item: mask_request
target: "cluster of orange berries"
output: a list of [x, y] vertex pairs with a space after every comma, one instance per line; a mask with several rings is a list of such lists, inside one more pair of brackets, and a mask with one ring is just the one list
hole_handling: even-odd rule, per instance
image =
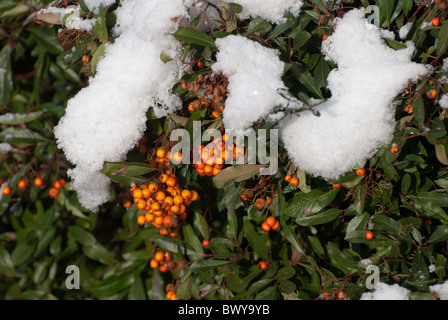
[[166, 294], [166, 298], [169, 300], [178, 300], [176, 291], [175, 290], [175, 286], [172, 284], [168, 284], [165, 289], [167, 293]]
[[284, 179], [286, 181], [290, 183], [290, 185], [294, 186], [294, 187], [298, 185], [299, 183], [299, 181], [297, 177], [293, 177], [290, 175], [286, 175]]
[[266, 219], [261, 225], [262, 230], [266, 232], [268, 232], [272, 229], [273, 230], [277, 230], [280, 226], [280, 225], [279, 221], [274, 218], [273, 216], [270, 216], [266, 218]]
[[[56, 181], [55, 181], [52, 188], [50, 188], [48, 192], [51, 197], [55, 198], [59, 193], [59, 189], [66, 185], [66, 181], [64, 179], [60, 179]], [[27, 180], [21, 178], [18, 182], [17, 187], [20, 189], [24, 189], [26, 188], [28, 184]], [[38, 177], [37, 176], [34, 180], [34, 185], [38, 187], [42, 187], [44, 186], [44, 182], [42, 178]], [[6, 196], [11, 194], [11, 188], [8, 184], [2, 188], [2, 194]], [[1, 178], [0, 181], [0, 185], [3, 184], [3, 180]]]
[[413, 113], [414, 109], [413, 110], [413, 106], [414, 105], [410, 104], [406, 106], [404, 110], [404, 112], [406, 112], [410, 114]]
[[186, 266], [184, 261], [179, 261], [177, 264], [176, 262], [172, 260], [172, 256], [170, 252], [157, 251], [154, 256], [154, 258], [150, 260], [150, 266], [153, 270], [158, 268], [160, 272], [174, 271], [178, 269], [176, 268], [182, 269]]
[[[208, 84], [204, 85], [204, 89], [202, 94], [197, 94], [197, 98], [188, 104], [188, 110], [191, 112], [197, 111], [203, 109], [209, 108], [212, 110], [211, 114], [213, 118], [219, 118], [224, 110], [223, 102], [224, 102], [227, 91], [223, 85], [218, 85]], [[198, 75], [195, 80], [190, 82], [183, 80], [181, 84], [182, 89], [197, 93], [200, 89], [202, 87], [201, 83], [204, 83], [204, 79], [202, 75]]]
[[234, 160], [236, 160], [244, 156], [244, 148], [240, 146], [236, 146], [233, 142], [229, 144], [228, 139], [230, 138], [229, 134], [224, 134], [221, 138], [216, 138], [206, 146], [201, 144], [196, 152], [200, 153], [201, 160], [200, 160], [194, 164], [197, 173], [204, 177], [204, 175], [211, 176], [216, 176], [222, 169], [225, 163]]
[[[153, 182], [147, 185], [143, 185], [139, 186], [133, 185], [131, 189], [134, 202], [139, 210], [147, 212], [138, 216], [137, 219], [138, 224], [143, 225], [146, 223], [152, 223], [156, 228], [160, 229], [160, 234], [172, 237], [175, 237], [179, 234], [177, 228], [179, 219], [183, 220], [187, 218], [186, 210], [188, 205], [197, 200], [199, 196], [195, 190], [181, 189], [176, 177], [168, 172], [160, 175], [157, 182]], [[126, 201], [123, 206], [130, 207], [130, 201]]]

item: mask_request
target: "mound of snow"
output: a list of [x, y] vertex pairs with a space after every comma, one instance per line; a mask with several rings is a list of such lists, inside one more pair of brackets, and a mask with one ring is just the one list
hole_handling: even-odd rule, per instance
[[389, 285], [385, 283], [379, 282], [378, 281], [373, 292], [365, 292], [361, 295], [360, 300], [409, 300], [410, 294], [411, 293], [408, 289], [401, 287], [397, 284]]
[[229, 92], [223, 114], [223, 119], [226, 129], [243, 130], [248, 128], [257, 120], [268, 115], [275, 106], [285, 104], [286, 100], [279, 93], [278, 89], [286, 89], [281, 79], [284, 68], [284, 63], [278, 58], [279, 52], [276, 50], [267, 48], [256, 42], [241, 36], [230, 35], [224, 38], [216, 40], [216, 44], [219, 51], [216, 57], [217, 61], [211, 68], [216, 73], [222, 72], [227, 76], [229, 83], [228, 88]]
[[178, 59], [164, 64], [160, 59], [161, 51], [174, 57], [178, 54], [179, 44], [169, 33], [177, 27], [172, 18], [185, 15], [186, 11], [182, 0], [123, 0], [117, 11], [117, 32], [119, 36], [114, 43], [107, 46], [105, 55], [98, 64], [96, 76], [90, 79], [90, 83], [68, 102], [65, 115], [54, 129], [58, 145], [64, 151], [67, 159], [77, 167], [68, 172], [73, 181], [72, 186], [78, 193], [79, 200], [84, 207], [94, 211], [109, 198], [109, 188], [110, 180], [99, 172], [102, 168], [105, 161], [120, 161], [124, 159], [128, 151], [133, 148], [145, 131], [146, 113], [149, 107], [154, 107], [156, 116], [163, 116], [181, 107], [181, 100], [170, 92], [171, 88], [181, 75], [181, 67]]
[[322, 115], [318, 117], [309, 112], [304, 112], [281, 122], [281, 136], [289, 155], [298, 167], [313, 175], [329, 179], [337, 178], [372, 156], [381, 145], [389, 143], [392, 138], [395, 124], [394, 119], [394, 111], [391, 107], [393, 100], [406, 86], [410, 80], [415, 80], [429, 72], [425, 66], [410, 61], [414, 48], [413, 44], [409, 42], [406, 49], [396, 51], [387, 46], [381, 36], [380, 30], [366, 21], [364, 9], [355, 9], [346, 13], [342, 19], [337, 20], [335, 31], [323, 44], [322, 50], [327, 60], [335, 62], [339, 67], [329, 74], [328, 81], [332, 96], [329, 100], [314, 108]]

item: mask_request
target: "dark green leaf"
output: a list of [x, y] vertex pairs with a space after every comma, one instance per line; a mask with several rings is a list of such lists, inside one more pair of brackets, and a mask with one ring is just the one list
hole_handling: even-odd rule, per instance
[[195, 44], [202, 46], [215, 47], [215, 44], [213, 39], [206, 35], [206, 34], [191, 28], [181, 27], [174, 33], [174, 35], [177, 39], [185, 41], [186, 43]]

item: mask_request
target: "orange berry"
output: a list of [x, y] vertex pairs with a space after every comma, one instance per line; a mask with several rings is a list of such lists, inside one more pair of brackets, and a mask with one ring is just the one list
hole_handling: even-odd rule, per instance
[[414, 105], [410, 104], [406, 106], [404, 110], [406, 112], [410, 114], [413, 113], [413, 106]]
[[171, 220], [171, 219], [170, 215], [166, 215], [163, 219], [163, 225], [167, 227], [171, 227], [173, 224]]
[[269, 232], [271, 228], [271, 226], [265, 222], [264, 221], [261, 225], [262, 230], [266, 232]]
[[139, 210], [145, 210], [146, 206], [147, 205], [145, 200], [143, 199], [139, 199], [136, 204], [136, 205]]
[[260, 261], [259, 264], [258, 263], [260, 269], [266, 269], [267, 265], [268, 264], [264, 261]]
[[325, 40], [329, 37], [326, 35], [327, 34], [323, 35], [322, 40]]
[[84, 65], [88, 64], [90, 60], [89, 56], [87, 55], [83, 55], [82, 57], [82, 61]]
[[162, 272], [167, 272], [168, 270], [168, 269], [166, 265], [163, 265], [159, 266], [159, 271]]
[[206, 165], [204, 168], [204, 172], [205, 174], [210, 176], [211, 175], [213, 174], [213, 167], [209, 165]]
[[222, 170], [220, 167], [214, 166], [213, 169], [212, 173], [214, 177], [215, 176]]
[[365, 170], [364, 168], [360, 168], [356, 170], [356, 174], [359, 176], [363, 176], [365, 174]]
[[157, 260], [153, 259], [152, 258], [150, 262], [150, 266], [152, 269], [156, 269], [159, 265], [159, 262]]
[[27, 184], [26, 180], [22, 179], [18, 182], [18, 188], [24, 189], [25, 188]]
[[154, 220], [154, 225], [159, 227], [156, 228], [159, 228], [163, 223], [163, 217], [161, 216], [156, 216]]
[[204, 239], [202, 242], [202, 244], [204, 247], [208, 247], [210, 245], [210, 241], [208, 239]]
[[202, 168], [203, 170], [206, 164], [201, 160], [195, 165], [196, 167], [196, 169], [202, 170]]
[[299, 182], [298, 178], [296, 177], [292, 177], [290, 181], [290, 184], [293, 186], [298, 186]]
[[180, 210], [179, 208], [179, 213], [182, 214], [182, 213], [186, 212], [186, 205], [182, 204], [179, 206]]
[[159, 251], [155, 253], [154, 258], [155, 260], [160, 262], [164, 260], [165, 258], [165, 254], [161, 251]]
[[150, 223], [154, 221], [155, 217], [153, 214], [147, 213], [146, 212], [145, 217], [146, 222]]
[[159, 182], [163, 183], [167, 183], [166, 182], [168, 179], [169, 178], [167, 174], [163, 174], [161, 175], [160, 175], [158, 179], [159, 181]]
[[132, 194], [133, 198], [135, 199], [139, 199], [143, 197], [142, 190], [143, 189], [138, 188], [136, 189], [132, 192]]
[[169, 233], [168, 229], [164, 228], [162, 228], [161, 230], [160, 228], [159, 234], [165, 236], [167, 236]]
[[391, 153], [394, 154], [398, 153], [399, 152], [399, 148], [398, 145], [394, 145], [396, 144], [392, 145], [391, 149]]
[[431, 20], [431, 24], [434, 26], [439, 26], [440, 22], [439, 18], [434, 18]]
[[169, 235], [171, 236], [169, 237], [173, 237], [173, 238], [178, 236], [178, 231], [179, 230], [175, 229], [171, 231]]
[[365, 237], [366, 235], [366, 239], [371, 240], [373, 237], [373, 233], [371, 231], [367, 231]]
[[180, 211], [180, 206], [178, 205], [172, 205], [170, 208], [171, 212], [175, 213], [179, 213]]
[[191, 191], [186, 189], [184, 190], [182, 190], [181, 194], [182, 198], [186, 200], [191, 199], [192, 195]]
[[179, 163], [183, 161], [182, 160], [183, 156], [181, 152], [180, 151], [173, 154], [172, 155], [171, 160], [172, 158], [173, 162]]
[[273, 230], [277, 230], [280, 226], [280, 221], [279, 223], [278, 219], [272, 227]]
[[43, 186], [44, 182], [42, 178], [38, 177], [36, 179], [35, 177], [34, 184], [34, 185], [39, 187]]
[[197, 191], [193, 190], [191, 192], [191, 199], [189, 200], [194, 201], [196, 201], [197, 200], [199, 196]]
[[157, 211], [161, 210], [161, 206], [160, 203], [156, 202], [155, 202], [151, 204], [151, 210], [156, 211]]
[[153, 183], [152, 183], [148, 185], [148, 189], [151, 193], [155, 193], [158, 191], [158, 187], [157, 184]]
[[8, 186], [4, 186], [2, 190], [2, 194], [7, 196], [8, 195], [11, 193], [11, 187], [7, 185]]
[[197, 64], [198, 68], [202, 69], [204, 66], [204, 64], [200, 61], [198, 61]]
[[158, 191], [155, 195], [155, 199], [160, 202], [164, 201], [164, 200], [166, 197], [165, 193], [162, 191]]
[[214, 110], [213, 110], [211, 114], [213, 118], [219, 118], [220, 114], [218, 111]]
[[182, 196], [178, 195], [174, 197], [173, 200], [175, 205], [179, 205], [183, 203], [184, 200]]
[[129, 208], [132, 204], [132, 202], [128, 199], [127, 199], [123, 201], [123, 205], [125, 208]]
[[61, 178], [62, 179], [59, 179], [60, 182], [63, 187], [66, 185], [66, 181], [65, 180]]
[[169, 207], [173, 205], [174, 203], [173, 197], [169, 196], [167, 196], [166, 198], [165, 196], [164, 204], [165, 202], [165, 206]]
[[290, 175], [286, 175], [284, 179], [285, 181], [289, 182], [291, 180], [292, 176]]
[[156, 151], [156, 156], [160, 158], [164, 158], [166, 155], [166, 149], [163, 147], [159, 147]]
[[142, 197], [144, 198], [148, 198], [151, 194], [150, 190], [147, 188], [143, 189], [142, 190]]
[[146, 221], [145, 215], [139, 215], [137, 218], [137, 223], [140, 225], [144, 225]]
[[265, 223], [266, 222], [269, 226], [273, 227], [276, 222], [276, 219], [274, 217], [270, 216], [266, 219]]
[[174, 177], [169, 177], [166, 182], [167, 185], [173, 187], [176, 185], [177, 181], [178, 180]]
[[244, 148], [240, 146], [237, 146], [235, 149], [235, 158], [238, 159], [242, 157], [243, 155], [244, 157]]
[[59, 190], [57, 188], [51, 187], [53, 188], [50, 188], [49, 192], [48, 192], [50, 196], [51, 197], [55, 198], [59, 193]]
[[334, 184], [332, 185], [333, 189], [337, 189], [340, 188], [341, 185], [339, 184]]

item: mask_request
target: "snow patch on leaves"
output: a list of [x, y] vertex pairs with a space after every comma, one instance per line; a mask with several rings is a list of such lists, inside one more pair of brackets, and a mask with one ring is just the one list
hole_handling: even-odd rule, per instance
[[230, 35], [224, 38], [215, 40], [219, 51], [216, 57], [217, 61], [211, 68], [216, 73], [222, 72], [228, 77], [229, 83], [228, 87], [229, 93], [226, 102], [226, 106], [223, 113], [223, 121], [227, 129], [245, 130], [250, 127], [253, 123], [259, 119], [267, 116], [275, 106], [287, 103], [286, 99], [279, 94], [279, 89], [286, 89], [281, 79], [284, 68], [284, 64], [279, 58], [279, 51], [267, 48], [256, 42], [241, 36]]
[[288, 153], [297, 166], [313, 175], [329, 179], [337, 178], [362, 163], [376, 152], [380, 146], [389, 143], [392, 138], [395, 124], [394, 111], [391, 107], [394, 99], [406, 86], [408, 81], [417, 79], [428, 73], [427, 67], [410, 61], [415, 46], [410, 41], [405, 49], [396, 51], [386, 46], [379, 29], [366, 21], [364, 9], [354, 9], [345, 14], [343, 18], [337, 20], [335, 31], [323, 44], [322, 50], [328, 60], [335, 62], [339, 66], [329, 74], [328, 81], [332, 96], [329, 100], [314, 108], [322, 114], [318, 117], [308, 112], [303, 112], [300, 117], [293, 116], [281, 123], [281, 135]]
[[68, 158], [77, 167], [67, 172], [73, 180], [72, 186], [77, 191], [81, 204], [86, 208], [94, 211], [109, 198], [109, 188], [110, 180], [100, 173], [105, 161], [120, 161], [124, 159], [128, 151], [133, 148], [145, 131], [146, 113], [149, 107], [153, 107], [156, 116], [160, 117], [181, 107], [181, 100], [171, 93], [171, 88], [181, 75], [181, 67], [178, 59], [164, 64], [159, 58], [161, 52], [176, 57], [179, 51], [179, 44], [170, 34], [177, 26], [171, 18], [185, 15], [185, 8], [182, 0], [163, 1], [165, 0], [139, 1], [123, 0], [117, 11], [117, 25], [119, 36], [114, 43], [107, 46], [105, 54], [97, 66], [97, 74], [91, 79], [88, 87], [82, 89], [75, 97], [68, 101], [65, 115], [55, 128], [55, 135], [59, 146]]

